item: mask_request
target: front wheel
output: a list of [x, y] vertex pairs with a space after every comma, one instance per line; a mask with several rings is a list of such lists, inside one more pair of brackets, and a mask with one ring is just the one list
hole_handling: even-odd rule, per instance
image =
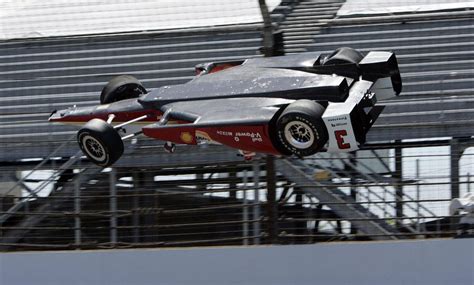
[[322, 118], [325, 109], [321, 104], [308, 100], [298, 100], [287, 107], [281, 114], [276, 123], [276, 137], [277, 143], [283, 154], [294, 154], [300, 156], [309, 156], [321, 150], [328, 140], [328, 133]]
[[107, 104], [120, 101], [126, 99], [137, 98], [142, 95], [147, 93], [145, 88], [135, 77], [127, 75], [122, 75], [116, 77], [109, 81], [103, 89], [100, 96], [100, 104]]
[[124, 152], [124, 147], [122, 139], [115, 129], [111, 125], [100, 119], [92, 119], [78, 132], [77, 139], [82, 152], [94, 163], [103, 167], [108, 167], [118, 160]]

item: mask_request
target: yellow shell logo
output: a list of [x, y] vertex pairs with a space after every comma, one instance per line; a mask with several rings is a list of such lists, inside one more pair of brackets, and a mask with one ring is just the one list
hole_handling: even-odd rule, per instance
[[181, 132], [180, 139], [185, 143], [192, 143], [193, 139], [193, 136], [188, 132], [183, 132], [182, 134]]

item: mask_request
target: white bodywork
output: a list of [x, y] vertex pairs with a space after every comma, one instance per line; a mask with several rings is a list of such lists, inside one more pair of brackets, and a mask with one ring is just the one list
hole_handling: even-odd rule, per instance
[[354, 82], [350, 89], [348, 97], [345, 102], [329, 102], [328, 106], [325, 111], [322, 117], [328, 131], [329, 139], [328, 141], [327, 152], [351, 152], [359, 149], [359, 142], [357, 142], [350, 115], [366, 94], [374, 92], [377, 100], [382, 100], [390, 98], [396, 95], [394, 91], [390, 77], [378, 79], [375, 83], [371, 81], [361, 80]]

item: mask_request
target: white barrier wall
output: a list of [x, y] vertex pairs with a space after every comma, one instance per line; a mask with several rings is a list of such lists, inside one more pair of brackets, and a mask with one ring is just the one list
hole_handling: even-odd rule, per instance
[[443, 240], [366, 243], [340, 243], [309, 245], [260, 247], [173, 249], [151, 250], [74, 251], [60, 252], [6, 253], [0, 254], [0, 285], [27, 284], [128, 284], [273, 284], [352, 284], [398, 284], [444, 284], [455, 285], [459, 284], [474, 285], [474, 239], [459, 239], [457, 240]]

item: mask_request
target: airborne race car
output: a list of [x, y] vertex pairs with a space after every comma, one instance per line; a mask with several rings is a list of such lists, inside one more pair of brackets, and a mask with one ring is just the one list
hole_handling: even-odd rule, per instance
[[172, 152], [176, 143], [194, 145], [203, 142], [211, 142], [223, 144], [246, 153], [264, 153], [282, 155], [308, 156], [323, 150], [330, 152], [347, 152], [357, 150], [365, 141], [366, 134], [384, 108], [376, 104], [376, 99], [383, 99], [400, 94], [402, 86], [396, 56], [390, 52], [370, 52], [365, 56], [350, 48], [341, 48], [326, 57], [314, 52], [286, 56], [263, 58], [254, 58], [240, 61], [216, 62], [196, 65], [196, 78], [184, 84], [160, 87], [148, 93], [138, 80], [130, 76], [119, 76], [111, 80], [103, 89], [100, 98], [101, 105], [91, 107], [71, 108], [53, 112], [49, 118], [51, 122], [85, 124], [78, 132], [77, 137], [80, 148], [88, 158], [99, 166], [108, 167], [120, 158], [124, 150], [123, 140], [142, 134], [165, 142], [165, 149]]

